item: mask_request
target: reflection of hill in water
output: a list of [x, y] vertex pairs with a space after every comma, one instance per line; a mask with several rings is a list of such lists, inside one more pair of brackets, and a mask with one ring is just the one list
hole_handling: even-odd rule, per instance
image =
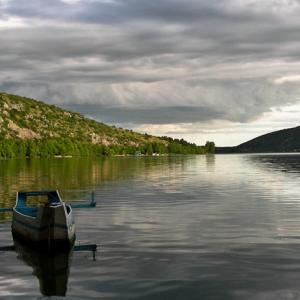
[[257, 165], [266, 169], [268, 169], [271, 171], [276, 171], [292, 173], [300, 173], [300, 155], [273, 155], [269, 154], [271, 155], [251, 155], [247, 157], [253, 164], [253, 162]]
[[37, 277], [39, 281], [40, 291], [42, 295], [47, 296], [65, 296], [67, 291], [67, 286], [72, 255], [73, 251], [69, 251], [61, 252], [54, 254], [42, 253], [27, 246], [21, 243], [14, 239], [14, 242], [18, 256], [23, 262], [33, 268], [33, 274]]
[[[78, 195], [78, 190], [82, 190], [87, 192], [102, 185], [104, 182], [111, 181], [127, 180], [141, 176], [151, 176], [163, 170], [166, 171], [176, 168], [185, 168], [186, 164], [197, 157], [194, 156], [165, 156], [161, 157], [134, 157], [70, 158], [28, 159], [0, 160], [0, 207], [10, 207], [14, 205], [16, 192], [22, 190], [31, 190], [58, 189], [61, 195], [64, 200], [73, 199], [82, 199], [87, 196], [87, 193]], [[0, 215], [0, 219], [10, 219], [10, 213]]]

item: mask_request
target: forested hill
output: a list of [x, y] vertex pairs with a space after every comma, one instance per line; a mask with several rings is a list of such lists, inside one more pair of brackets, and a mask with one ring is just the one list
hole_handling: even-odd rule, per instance
[[64, 155], [100, 155], [129, 154], [141, 153], [142, 154], [164, 153], [187, 154], [202, 154], [214, 151], [214, 145], [211, 141], [204, 146], [197, 146], [183, 140], [179, 140], [166, 137], [159, 138], [145, 134], [140, 134], [129, 130], [106, 125], [84, 117], [80, 114], [64, 110], [58, 107], [35, 100], [27, 98], [0, 92], [0, 158]]
[[230, 147], [218, 148], [217, 151], [219, 153], [246, 153], [281, 152], [300, 152], [300, 127], [296, 127], [292, 128], [286, 129], [273, 132], [263, 135], [241, 144], [235, 147]]

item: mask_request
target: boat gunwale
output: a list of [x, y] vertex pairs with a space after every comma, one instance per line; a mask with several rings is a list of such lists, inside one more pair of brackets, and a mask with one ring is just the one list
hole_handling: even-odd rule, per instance
[[37, 214], [36, 216], [32, 216], [22, 213], [18, 210], [17, 211], [16, 207], [13, 208], [13, 213], [16, 213], [22, 216], [23, 217], [34, 219], [37, 219]]

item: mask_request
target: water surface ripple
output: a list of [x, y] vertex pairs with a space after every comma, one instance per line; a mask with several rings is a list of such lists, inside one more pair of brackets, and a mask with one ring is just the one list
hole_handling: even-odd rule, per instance
[[[89, 159], [78, 159], [74, 158], [0, 161], [0, 202], [2, 207], [13, 204], [15, 192], [19, 190], [58, 188], [65, 200], [89, 199], [91, 190], [95, 191], [98, 205], [95, 209], [77, 210], [75, 213], [78, 243], [90, 242], [99, 244], [97, 260], [93, 261], [89, 253], [73, 252], [68, 278], [66, 299], [259, 299], [300, 299], [300, 155], [269, 155], [232, 155], [153, 157], [124, 157]], [[0, 297], [4, 299], [42, 299], [39, 282], [31, 266], [18, 259], [16, 252], [0, 252]], [[0, 246], [13, 244], [10, 233], [10, 214], [4, 214], [0, 226]]]

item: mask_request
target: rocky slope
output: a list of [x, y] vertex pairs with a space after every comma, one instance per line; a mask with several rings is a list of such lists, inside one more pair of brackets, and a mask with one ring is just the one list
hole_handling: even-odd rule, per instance
[[129, 130], [106, 125], [84, 117], [80, 114], [68, 111], [55, 106], [46, 104], [36, 100], [0, 92], [0, 157], [4, 158], [17, 157], [62, 155], [119, 154], [134, 154], [137, 152], [142, 154], [165, 153], [188, 154], [202, 154], [214, 151], [214, 145], [211, 141], [204, 146], [197, 146], [182, 140], [174, 139], [166, 137], [157, 137], [146, 134], [140, 134]]
[[0, 139], [5, 139], [16, 138], [24, 140], [29, 139], [58, 138], [69, 138], [84, 142], [106, 145], [137, 145], [150, 141], [167, 143], [161, 139], [151, 136], [147, 136], [127, 130], [106, 125], [86, 118], [80, 114], [64, 110], [52, 105], [48, 105], [42, 102], [27, 98], [4, 93], [0, 93]]

